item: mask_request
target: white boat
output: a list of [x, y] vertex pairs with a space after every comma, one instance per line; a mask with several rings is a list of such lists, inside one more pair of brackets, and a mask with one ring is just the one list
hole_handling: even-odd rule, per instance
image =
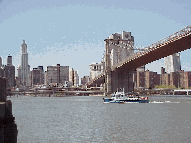
[[116, 92], [110, 96], [112, 97], [110, 98], [103, 98], [105, 104], [106, 103], [147, 103], [149, 102], [148, 97], [141, 97], [137, 94], [133, 94], [129, 95], [126, 96], [124, 92]]

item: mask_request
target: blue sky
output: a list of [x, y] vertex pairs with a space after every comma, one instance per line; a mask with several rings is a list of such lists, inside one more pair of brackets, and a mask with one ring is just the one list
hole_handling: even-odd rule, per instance
[[[105, 47], [104, 46], [104, 39], [107, 39], [112, 33], [120, 33], [123, 31], [131, 31], [131, 35], [135, 37], [135, 43], [143, 46], [147, 46], [182, 29], [191, 24], [191, 12], [190, 8], [191, 4], [191, 0], [135, 0], [131, 1], [121, 0], [98, 0], [94, 1], [84, 0], [72, 0], [68, 1], [64, 0], [14, 0], [0, 0], [0, 55], [3, 59], [3, 63], [7, 64], [6, 60], [9, 53], [13, 56], [13, 64], [16, 68], [20, 63], [20, 46], [24, 38], [28, 46], [29, 62], [31, 69], [43, 65], [45, 70], [48, 65], [55, 65], [58, 63], [62, 65], [67, 65], [77, 70], [80, 76], [81, 77], [89, 74], [89, 64], [95, 62], [99, 63], [103, 56]], [[191, 70], [190, 60], [191, 50], [187, 50], [181, 53], [182, 70]], [[163, 59], [160, 60], [147, 65], [146, 68], [152, 71], [156, 71], [160, 73], [160, 67], [165, 65]]]

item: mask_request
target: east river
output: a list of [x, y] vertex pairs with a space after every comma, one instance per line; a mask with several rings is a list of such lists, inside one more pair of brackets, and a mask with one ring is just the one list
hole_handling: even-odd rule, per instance
[[[151, 142], [168, 143], [184, 143], [191, 142], [191, 96], [150, 96], [149, 99], [152, 103], [146, 103], [106, 104], [103, 103], [103, 97], [82, 96], [62, 97], [28, 97], [21, 96], [17, 97], [10, 97], [7, 99], [12, 101], [13, 115], [18, 128], [18, 143], [90, 143], [94, 142], [99, 143], [105, 142], [114, 143], [126, 142], [135, 143], [147, 143]], [[163, 101], [157, 103], [152, 101]]]

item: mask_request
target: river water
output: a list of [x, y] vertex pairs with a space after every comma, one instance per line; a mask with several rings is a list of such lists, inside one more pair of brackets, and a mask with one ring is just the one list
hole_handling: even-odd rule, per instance
[[[16, 118], [15, 121], [18, 127], [18, 143], [90, 143], [94, 142], [99, 143], [105, 142], [114, 143], [124, 142], [135, 143], [147, 143], [151, 142], [172, 143], [182, 143], [191, 142], [191, 96], [153, 96], [149, 97], [150, 103], [105, 104], [103, 102], [103, 97], [82, 96], [62, 97], [28, 97], [21, 96], [17, 97], [9, 97], [8, 100], [11, 100], [13, 105], [13, 116]], [[154, 101], [163, 101], [161, 102], [152, 102]]]

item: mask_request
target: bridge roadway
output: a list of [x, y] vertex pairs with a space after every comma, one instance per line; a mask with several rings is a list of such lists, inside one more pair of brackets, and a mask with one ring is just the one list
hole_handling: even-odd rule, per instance
[[[115, 78], [115, 76], [112, 76], [112, 73], [120, 72], [121, 73], [125, 73], [133, 70], [139, 67], [160, 59], [178, 52], [180, 52], [191, 48], [191, 26], [187, 26], [187, 27], [153, 44], [143, 49], [143, 51], [140, 51], [135, 53], [123, 60], [116, 64], [117, 65], [112, 66], [110, 71], [111, 73], [111, 77]], [[105, 77], [105, 73], [108, 71], [104, 71], [106, 72], [99, 75], [94, 79], [89, 82], [86, 86], [92, 86], [97, 84], [101, 84], [105, 83], [105, 81], [110, 81]], [[116, 40], [110, 39], [106, 39], [105, 42], [109, 44], [110, 43], [116, 42]], [[113, 81], [113, 84], [116, 81], [111, 79], [111, 83]], [[106, 82], [106, 87], [108, 83]], [[109, 91], [110, 93], [112, 92], [110, 91]]]

